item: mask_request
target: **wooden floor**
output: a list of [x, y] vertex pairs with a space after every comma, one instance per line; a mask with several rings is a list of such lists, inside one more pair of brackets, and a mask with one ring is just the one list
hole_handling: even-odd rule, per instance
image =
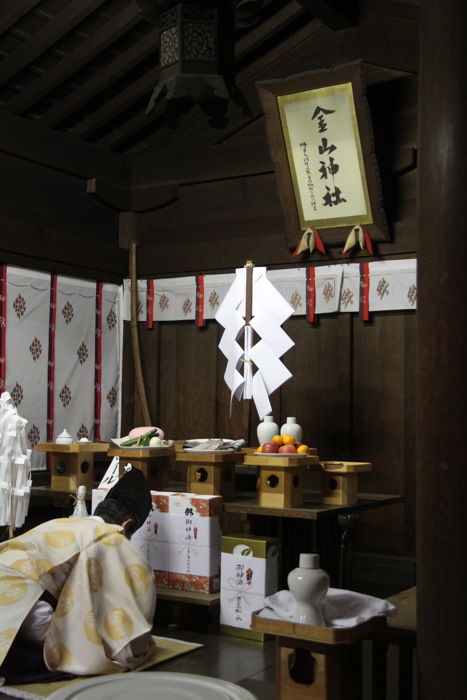
[[273, 639], [268, 640], [263, 643], [231, 637], [224, 635], [155, 628], [155, 634], [201, 643], [205, 646], [186, 655], [163, 663], [158, 668], [162, 671], [193, 673], [211, 676], [235, 683], [250, 691], [260, 700], [277, 700], [274, 678], [274, 661], [275, 643]]
[[[275, 641], [271, 639], [262, 643], [211, 633], [162, 628], [156, 628], [156, 634], [202, 643], [204, 647], [188, 654], [168, 661], [158, 666], [159, 670], [201, 674], [223, 679], [237, 684], [253, 693], [260, 700], [277, 700], [274, 663], [275, 649]], [[388, 655], [387, 700], [398, 700], [397, 680], [397, 655], [395, 647], [390, 647]], [[371, 679], [371, 644], [365, 640], [363, 650], [363, 671], [364, 683], [362, 700], [372, 700]]]
[[[205, 632], [196, 632], [168, 627], [161, 628], [155, 627], [154, 634], [201, 643], [203, 647], [187, 654], [160, 664], [155, 671], [178, 672], [200, 674], [223, 679], [237, 684], [253, 693], [258, 700], [277, 700], [274, 666], [275, 641], [271, 639], [263, 643]], [[388, 657], [388, 669], [387, 700], [398, 700], [396, 647], [390, 647]], [[369, 642], [364, 642], [364, 684], [362, 700], [371, 700], [371, 646]], [[6, 700], [7, 696], [0, 690], [0, 700]]]

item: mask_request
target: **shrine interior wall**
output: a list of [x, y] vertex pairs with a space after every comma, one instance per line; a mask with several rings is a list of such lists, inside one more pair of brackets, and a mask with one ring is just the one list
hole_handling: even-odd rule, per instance
[[[366, 61], [369, 80], [367, 92], [390, 240], [375, 245], [375, 258], [386, 260], [416, 256], [417, 95], [418, 23], [414, 16], [385, 15], [384, 3], [364, 3], [358, 28], [335, 32], [314, 25], [304, 29], [301, 41], [290, 46], [274, 61], [245, 76], [240, 85], [254, 109], [250, 125], [236, 132], [234, 118], [231, 135], [221, 143], [208, 148], [196, 148], [196, 125], [180, 133], [177, 152], [164, 153], [164, 147], [133, 164], [134, 182], [141, 187], [155, 182], [178, 185], [178, 199], [169, 206], [134, 217], [130, 231], [121, 232], [121, 245], [128, 235], [139, 242], [138, 271], [144, 277], [230, 272], [248, 259], [270, 268], [342, 262], [342, 247], [326, 247], [326, 256], [318, 253], [293, 259], [285, 241], [284, 225], [268, 148], [265, 125], [254, 84], [256, 80], [274, 79], [359, 59]], [[296, 343], [283, 359], [294, 376], [272, 396], [273, 413], [278, 422], [293, 414], [303, 426], [305, 441], [318, 449], [324, 459], [369, 460], [374, 470], [360, 479], [361, 492], [405, 495], [405, 503], [362, 513], [354, 544], [358, 549], [412, 556], [414, 549], [415, 397], [415, 357], [416, 313], [397, 311], [374, 314], [367, 323], [353, 314], [322, 315], [313, 327], [302, 317], [289, 319], [283, 327]], [[230, 397], [223, 379], [225, 361], [218, 348], [221, 330], [213, 320], [201, 329], [188, 322], [159, 323], [151, 330], [140, 328], [143, 363], [152, 416], [174, 438], [208, 436], [243, 437], [255, 445], [258, 417], [250, 402], [234, 402], [229, 418]], [[134, 390], [131, 347], [127, 327], [124, 358], [124, 425], [131, 427], [142, 420]], [[366, 250], [351, 255], [352, 262], [369, 260]], [[310, 472], [307, 477], [310, 488], [317, 487], [317, 475]], [[184, 475], [174, 467], [173, 476], [182, 479]]]
[[[389, 230], [389, 241], [375, 245], [375, 260], [416, 257], [418, 9], [410, 3], [389, 3], [381, 0], [361, 3], [359, 26], [334, 32], [313, 19], [278, 48], [239, 73], [238, 82], [253, 111], [247, 124], [231, 109], [230, 131], [206, 146], [198, 120], [189, 118], [169, 148], [162, 142], [130, 164], [97, 149], [58, 147], [59, 134], [44, 132], [40, 139], [28, 138], [26, 154], [23, 137], [26, 124], [18, 121], [17, 132], [0, 135], [0, 166], [2, 170], [0, 259], [3, 263], [119, 283], [128, 273], [128, 245], [133, 239], [138, 245], [138, 275], [149, 278], [233, 271], [248, 259], [270, 268], [342, 262], [341, 247], [326, 247], [327, 254], [294, 259], [288, 246], [256, 83], [357, 60], [365, 62], [368, 79], [367, 93], [384, 204]], [[415, 354], [416, 312], [375, 313], [366, 324], [353, 314], [322, 316], [312, 327], [304, 318], [291, 318], [284, 327], [296, 342], [284, 359], [294, 377], [272, 396], [274, 416], [280, 421], [294, 414], [304, 427], [305, 440], [318, 448], [322, 458], [370, 460], [375, 470], [361, 478], [361, 491], [404, 494], [405, 504], [362, 514], [355, 545], [362, 549], [412, 555], [414, 550], [415, 398]], [[223, 380], [224, 360], [218, 348], [220, 329], [213, 320], [201, 329], [186, 321], [158, 324], [150, 331], [141, 323], [140, 334], [145, 381], [153, 418], [174, 438], [205, 436], [245, 437], [254, 444], [258, 419], [250, 402], [234, 403], [229, 417], [230, 398]], [[86, 195], [86, 179], [99, 176], [144, 193], [153, 186], [174, 186], [177, 195], [169, 205], [124, 216]], [[129, 327], [125, 328], [122, 431], [141, 423], [141, 414], [135, 392]], [[351, 261], [369, 260], [364, 250], [351, 255]], [[308, 483], [313, 488], [317, 475], [308, 474]]]

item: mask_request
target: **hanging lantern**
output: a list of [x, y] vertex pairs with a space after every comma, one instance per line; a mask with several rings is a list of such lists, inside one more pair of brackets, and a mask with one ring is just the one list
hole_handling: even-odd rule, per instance
[[165, 99], [167, 124], [172, 127], [177, 125], [177, 119], [198, 104], [208, 117], [208, 123], [215, 128], [223, 128], [227, 122], [226, 112], [230, 98], [243, 107], [244, 114], [248, 114], [248, 108], [243, 97], [234, 84], [234, 22], [232, 4], [229, 0], [190, 0], [186, 2], [174, 2], [160, 14], [160, 80], [151, 97], [146, 113], [152, 112], [157, 104]]

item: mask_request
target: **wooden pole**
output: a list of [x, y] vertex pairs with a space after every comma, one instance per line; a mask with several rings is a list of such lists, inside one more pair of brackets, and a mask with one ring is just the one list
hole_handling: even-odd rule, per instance
[[465, 431], [467, 410], [465, 329], [466, 325], [465, 223], [467, 216], [465, 185], [467, 178], [467, 142], [465, 138], [465, 102], [467, 94], [465, 72], [465, 28], [467, 20], [466, 0], [422, 0], [420, 35], [421, 43], [419, 95], [419, 132], [418, 213], [417, 410], [416, 535], [417, 543], [417, 643], [418, 697], [422, 700], [464, 700], [467, 689], [467, 557], [465, 504], [467, 500], [467, 480]]
[[138, 329], [138, 315], [137, 302], [138, 298], [137, 287], [136, 254], [136, 243], [132, 242], [130, 246], [130, 272], [131, 294], [131, 336], [135, 370], [135, 379], [137, 394], [141, 404], [142, 413], [145, 425], [149, 426], [152, 425], [146, 393], [142, 368]]
[[[249, 325], [252, 318], [253, 286], [253, 272], [254, 264], [252, 260], [247, 260], [245, 264], [246, 274], [245, 312], [245, 325]], [[250, 432], [251, 410], [251, 400], [247, 400], [244, 404], [243, 415], [242, 419], [243, 425], [243, 433], [245, 436], [248, 444], [250, 444]]]
[[249, 260], [245, 262], [246, 276], [246, 286], [245, 309], [245, 322], [248, 326], [252, 317], [252, 303], [253, 271], [254, 265], [253, 261]]

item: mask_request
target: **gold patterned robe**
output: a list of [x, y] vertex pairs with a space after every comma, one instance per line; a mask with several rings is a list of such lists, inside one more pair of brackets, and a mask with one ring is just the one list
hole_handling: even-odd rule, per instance
[[65, 671], [78, 675], [102, 674], [123, 671], [139, 664], [153, 644], [150, 633], [152, 627], [156, 596], [153, 573], [147, 563], [124, 536], [122, 527], [104, 523], [100, 518], [66, 518], [49, 521], [13, 539], [0, 544], [0, 666], [4, 659], [25, 617], [46, 589], [57, 601], [57, 606], [44, 643], [44, 659], [48, 669]]

